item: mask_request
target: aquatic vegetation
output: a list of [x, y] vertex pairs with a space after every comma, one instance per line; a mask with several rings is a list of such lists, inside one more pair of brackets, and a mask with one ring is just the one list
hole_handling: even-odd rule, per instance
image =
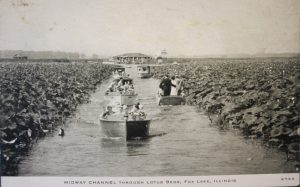
[[[210, 117], [211, 121], [216, 121], [218, 126], [233, 128], [240, 128], [246, 136], [253, 138], [259, 138], [263, 140], [267, 146], [275, 146], [288, 152], [295, 155], [299, 160], [299, 148], [295, 149], [295, 144], [299, 145], [300, 113], [300, 58], [258, 58], [256, 59], [202, 59], [195, 62], [187, 63], [181, 63], [178, 65], [166, 65], [154, 68], [156, 78], [161, 78], [165, 73], [176, 74], [182, 77], [184, 81], [184, 89], [187, 94], [187, 103], [191, 105], [195, 105], [204, 109]], [[213, 120], [212, 116], [219, 119]]]
[[88, 64], [78, 63], [74, 64], [68, 63], [4, 63], [0, 65], [0, 121], [1, 145], [1, 167], [2, 175], [17, 175], [17, 165], [22, 156], [39, 137], [43, 137], [48, 133], [53, 133], [56, 127], [64, 123], [66, 117], [70, 116], [76, 109], [80, 103], [88, 102], [91, 91], [95, 90], [97, 85], [104, 79], [108, 78], [111, 74], [112, 69], [111, 66], [98, 64]]

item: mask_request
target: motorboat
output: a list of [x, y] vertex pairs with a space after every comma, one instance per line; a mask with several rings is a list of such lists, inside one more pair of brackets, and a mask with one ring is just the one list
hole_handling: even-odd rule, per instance
[[125, 71], [125, 68], [123, 67], [115, 67], [113, 71], [113, 78], [116, 79], [120, 78], [121, 77], [127, 77], [128, 76]]
[[139, 138], [147, 138], [149, 135], [149, 131], [151, 120], [137, 117], [135, 118], [129, 117], [131, 118], [126, 117], [126, 118], [121, 115], [116, 115], [118, 116], [109, 116], [105, 118], [101, 117], [100, 119], [100, 123], [103, 135], [107, 138], [121, 138], [125, 140], [127, 140]]
[[[113, 79], [113, 82], [110, 86], [105, 93], [106, 98], [107, 98], [116, 104], [131, 106], [135, 104], [136, 103], [138, 99], [138, 95], [133, 89], [123, 90], [122, 89], [117, 87], [118, 82], [121, 80], [121, 77], [120, 77]], [[133, 81], [131, 78], [127, 77], [122, 77], [122, 79], [124, 84], [133, 85]]]
[[158, 93], [156, 96], [157, 97], [157, 101], [158, 105], [184, 105], [186, 102], [184, 97], [182, 96], [170, 95], [172, 96], [163, 96]]
[[107, 93], [105, 97], [110, 100], [111, 100], [112, 103], [119, 105], [124, 105], [131, 106], [135, 104], [138, 100], [138, 94], [134, 92], [135, 93], [129, 94], [123, 93], [125, 94], [118, 92], [110, 92], [108, 93]]
[[139, 65], [138, 67], [137, 65], [138, 73], [138, 77], [143, 78], [149, 78], [153, 76], [153, 72], [152, 74], [151, 69], [149, 65]]

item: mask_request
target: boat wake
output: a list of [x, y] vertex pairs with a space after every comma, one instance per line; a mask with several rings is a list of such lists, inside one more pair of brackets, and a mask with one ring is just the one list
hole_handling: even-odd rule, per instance
[[153, 96], [147, 96], [149, 97], [144, 97], [138, 99], [140, 100], [154, 100], [156, 98]]
[[102, 137], [101, 140], [101, 145], [105, 147], [110, 147], [112, 145], [118, 146], [119, 145], [125, 145], [126, 141], [123, 137]]
[[168, 133], [162, 132], [158, 132], [160, 133], [151, 134], [147, 137], [150, 138], [151, 138], [159, 136], [163, 136], [167, 134]]
[[102, 140], [106, 141], [106, 140], [110, 141], [111, 140], [116, 141], [125, 139], [122, 137], [103, 137]]

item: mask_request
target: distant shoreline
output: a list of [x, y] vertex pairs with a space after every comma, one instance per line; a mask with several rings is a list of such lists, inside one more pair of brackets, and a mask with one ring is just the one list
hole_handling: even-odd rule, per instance
[[[254, 59], [287, 59], [300, 58], [300, 56], [272, 56], [268, 57], [175, 57], [167, 58], [165, 64], [167, 64], [171, 63], [175, 61], [184, 61], [180, 63], [185, 63], [192, 62], [198, 60], [220, 60], [225, 59], [230, 60], [235, 60]], [[33, 58], [24, 59], [4, 58], [0, 58], [0, 63], [17, 62], [56, 62], [61, 63], [80, 62], [103, 62], [107, 59], [106, 58], [92, 59], [78, 59], [58, 58], [43, 58], [39, 59]]]
[[[19, 55], [23, 55], [28, 57], [28, 59], [64, 59], [75, 60], [102, 59], [108, 59], [112, 57], [114, 55], [100, 55], [96, 54], [90, 55], [90, 56], [80, 52], [57, 51], [37, 51], [15, 50], [0, 50], [0, 60], [5, 59], [12, 59], [14, 55], [18, 54]], [[261, 58], [275, 58], [279, 57], [286, 58], [296, 57], [300, 57], [300, 52], [292, 52], [290, 53], [265, 53], [249, 54], [245, 53], [233, 54], [220, 54], [186, 55], [168, 55], [167, 58], [174, 59], [172, 58], [181, 59], [234, 59], [238, 59]], [[151, 56], [156, 57], [156, 56], [152, 54], [148, 54]]]

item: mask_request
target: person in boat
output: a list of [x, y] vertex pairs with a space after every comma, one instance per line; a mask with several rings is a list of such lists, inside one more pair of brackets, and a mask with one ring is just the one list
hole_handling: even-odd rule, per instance
[[113, 81], [109, 86], [107, 90], [107, 92], [114, 92], [115, 90], [115, 83]]
[[180, 96], [184, 95], [183, 90], [183, 83], [184, 83], [182, 78], [177, 75], [175, 76], [176, 84], [176, 91], [178, 96]]
[[116, 112], [113, 112], [112, 107], [113, 106], [107, 106], [106, 109], [105, 113], [104, 111], [103, 114], [100, 116], [105, 119], [109, 116], [114, 114]]
[[159, 86], [159, 89], [160, 87], [163, 91], [163, 96], [170, 96], [171, 91], [171, 87], [173, 86], [176, 87], [176, 85], [172, 84], [171, 80], [168, 75], [165, 75]]
[[126, 105], [122, 105], [121, 113], [122, 113], [125, 120], [128, 120], [129, 115], [128, 111], [128, 107]]
[[128, 81], [125, 81], [124, 85], [122, 87], [125, 92], [129, 89], [129, 85]]
[[125, 71], [122, 71], [121, 75], [122, 77], [126, 77], [126, 75], [127, 75]]
[[118, 70], [115, 70], [114, 72], [114, 76], [115, 78], [119, 78], [120, 76], [120, 74]]
[[134, 89], [134, 84], [133, 86], [132, 82], [129, 82], [129, 87], [130, 89]]
[[130, 114], [133, 120], [140, 119], [145, 119], [146, 117], [145, 111], [144, 113], [143, 110], [143, 106], [139, 104], [141, 103], [136, 103], [138, 104], [135, 104], [129, 114]]
[[116, 87], [118, 91], [122, 92], [124, 89], [124, 81], [122, 77], [121, 76], [118, 82], [117, 81], [117, 86]]
[[120, 77], [120, 80], [118, 82], [118, 86], [121, 87], [124, 85], [124, 81], [122, 77]]
[[175, 96], [177, 96], [177, 88], [178, 84], [177, 86], [177, 80], [175, 76], [172, 76], [171, 79], [171, 83], [172, 83], [171, 87], [171, 91], [170, 95]]
[[123, 92], [123, 94], [132, 95], [136, 94], [135, 93], [134, 88], [132, 84], [129, 84], [127, 88], [126, 86], [126, 88]]

